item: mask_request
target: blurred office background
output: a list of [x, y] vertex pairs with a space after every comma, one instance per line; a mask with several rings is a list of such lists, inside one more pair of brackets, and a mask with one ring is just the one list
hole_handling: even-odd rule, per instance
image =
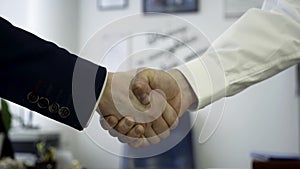
[[[297, 94], [297, 75], [296, 68], [292, 67], [276, 76], [250, 88], [234, 97], [227, 99], [222, 120], [219, 127], [211, 138], [203, 144], [199, 144], [197, 136], [192, 138], [193, 143], [195, 168], [199, 169], [212, 168], [251, 168], [251, 161], [250, 152], [257, 151], [295, 153], [299, 153], [299, 102]], [[100, 0], [0, 0], [0, 15], [15, 25], [57, 44], [78, 55], [90, 37], [102, 27], [116, 19], [129, 15], [143, 12], [143, 0], [128, 0], [124, 7], [113, 9], [103, 9], [99, 6]], [[35, 135], [41, 131], [60, 134], [60, 150], [68, 154], [73, 159], [77, 159], [86, 169], [115, 169], [124, 167], [123, 159], [97, 147], [86, 137], [81, 133], [38, 114], [34, 113], [31, 125], [40, 127], [39, 131], [28, 131], [22, 130], [14, 123], [16, 129], [12, 128], [13, 135], [19, 135], [29, 133]], [[174, 13], [190, 22], [207, 35], [210, 41], [214, 40], [240, 17], [239, 12], [229, 6], [231, 0], [198, 0], [198, 11]], [[199, 135], [203, 123], [207, 114], [208, 107], [199, 112], [199, 117], [195, 123], [199, 124], [192, 131], [195, 136]], [[14, 104], [10, 103], [10, 109], [15, 116], [26, 116], [25, 121], [31, 120], [25, 114], [29, 114], [29, 111]], [[156, 18], [157, 22], [164, 21], [158, 16], [144, 15], [144, 20]], [[232, 1], [230, 5], [244, 5]], [[134, 26], [140, 26], [137, 22]], [[119, 28], [120, 34], [123, 28]]]

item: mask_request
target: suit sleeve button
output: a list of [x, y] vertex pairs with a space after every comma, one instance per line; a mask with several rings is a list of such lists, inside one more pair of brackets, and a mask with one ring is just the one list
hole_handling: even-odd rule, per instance
[[47, 98], [41, 97], [38, 101], [37, 105], [39, 106], [37, 107], [43, 108], [47, 108], [49, 104], [49, 100]]
[[60, 107], [58, 103], [55, 103], [51, 104], [48, 108], [49, 112], [54, 113], [58, 113], [59, 109], [59, 107]]
[[60, 108], [58, 113], [61, 118], [67, 118], [70, 114], [70, 112], [68, 108], [66, 107], [62, 107]]
[[36, 94], [32, 92], [30, 92], [29, 94], [28, 92], [27, 99], [30, 103], [35, 103], [39, 100], [39, 96]]

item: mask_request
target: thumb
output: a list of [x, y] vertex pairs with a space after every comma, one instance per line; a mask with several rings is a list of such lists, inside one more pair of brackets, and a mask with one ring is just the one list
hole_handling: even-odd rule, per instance
[[138, 73], [132, 81], [131, 85], [133, 93], [134, 93], [137, 98], [141, 103], [145, 105], [150, 103], [150, 93], [152, 90], [150, 86], [148, 76], [147, 77], [146, 73], [140, 72], [142, 73]]

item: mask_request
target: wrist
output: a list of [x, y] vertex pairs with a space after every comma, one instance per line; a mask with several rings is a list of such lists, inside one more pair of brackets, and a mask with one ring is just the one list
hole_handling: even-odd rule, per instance
[[102, 115], [105, 116], [109, 115], [107, 113], [109, 112], [104, 112], [103, 109], [104, 111], [104, 106], [107, 105], [111, 104], [110, 101], [112, 100], [111, 85], [113, 73], [108, 72], [107, 75], [107, 79], [105, 85], [102, 90], [103, 90], [103, 92], [101, 96], [100, 101], [98, 106]]
[[182, 100], [182, 110], [184, 111], [190, 108], [197, 100], [196, 94], [195, 93], [189, 83], [185, 76], [178, 70], [177, 69], [173, 69], [167, 72], [176, 80], [176, 81], [180, 89]]

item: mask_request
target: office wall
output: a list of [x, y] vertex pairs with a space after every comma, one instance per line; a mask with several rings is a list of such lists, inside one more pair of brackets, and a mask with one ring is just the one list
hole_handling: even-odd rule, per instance
[[[296, 90], [295, 67], [288, 70], [260, 84], [256, 85], [236, 96], [227, 99], [224, 112], [224, 115], [219, 127], [216, 132], [205, 144], [198, 144], [198, 138], [194, 138], [196, 153], [197, 168], [201, 169], [208, 168], [250, 168], [250, 152], [256, 150], [278, 152], [298, 152], [299, 148], [299, 132], [298, 99], [296, 95]], [[80, 7], [79, 12], [80, 16], [79, 33], [79, 47], [82, 48], [88, 39], [97, 31], [102, 27], [116, 19], [129, 15], [142, 12], [142, 4], [140, 0], [130, 0], [128, 8], [120, 10], [101, 11], [96, 8], [96, 0], [87, 0], [85, 1], [80, 1]], [[200, 10], [198, 13], [182, 14], [177, 15], [183, 17], [195, 25], [208, 36], [211, 40], [215, 39], [233, 23], [236, 19], [225, 19], [223, 12], [224, 1], [218, 0], [200, 0]], [[199, 135], [201, 127], [208, 111], [209, 107], [199, 112], [201, 117], [197, 122], [201, 124], [194, 131], [195, 135]], [[158, 16], [156, 20], [161, 20]], [[139, 26], [137, 22], [134, 26]], [[91, 167], [95, 164], [90, 163]], [[112, 168], [117, 165], [111, 165]], [[144, 17], [146, 20], [149, 16]], [[122, 32], [122, 27], [119, 31]]]
[[3, 17], [14, 22], [15, 25], [18, 26], [25, 28], [27, 28], [28, 6], [28, 0], [21, 1], [13, 0], [11, 1], [7, 0], [4, 0], [0, 1], [0, 11], [1, 17]]

